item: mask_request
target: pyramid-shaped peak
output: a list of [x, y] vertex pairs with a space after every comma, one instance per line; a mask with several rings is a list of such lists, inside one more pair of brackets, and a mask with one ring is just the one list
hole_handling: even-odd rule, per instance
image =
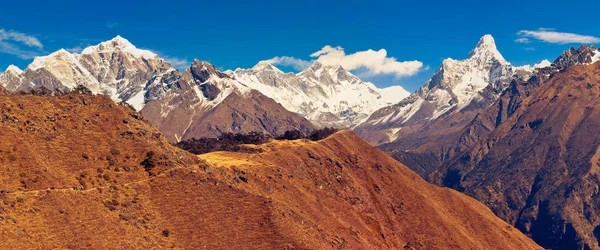
[[491, 35], [487, 34], [480, 38], [480, 39], [476, 46], [469, 54], [469, 59], [475, 59], [487, 61], [490, 60], [496, 60], [502, 63], [507, 63], [503, 57], [497, 49], [496, 45], [495, 40]]
[[477, 45], [477, 47], [491, 47], [495, 48], [496, 46], [494, 38], [489, 34], [487, 34], [480, 38], [480, 39]]

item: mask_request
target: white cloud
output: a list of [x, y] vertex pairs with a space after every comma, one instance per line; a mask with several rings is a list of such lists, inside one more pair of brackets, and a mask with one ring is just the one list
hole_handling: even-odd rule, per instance
[[311, 61], [308, 61], [292, 57], [284, 56], [280, 56], [282, 57], [275, 57], [267, 60], [265, 61], [275, 65], [291, 66], [295, 69], [298, 70], [302, 70], [308, 67], [311, 63]]
[[44, 48], [43, 47], [42, 43], [35, 37], [27, 34], [13, 31], [7, 31], [3, 29], [0, 29], [0, 41], [11, 41], [21, 43], [26, 45], [30, 47], [36, 47], [40, 49]]
[[522, 38], [518, 38], [514, 40], [515, 42], [520, 43], [529, 44], [530, 42], [530, 40], [529, 39], [525, 37], [520, 37]]
[[0, 53], [11, 54], [16, 56], [22, 59], [30, 59], [38, 55], [39, 55], [39, 50], [43, 49], [43, 45], [36, 37], [22, 33], [14, 31], [8, 31], [4, 29], [0, 29]]
[[411, 76], [415, 74], [423, 67], [423, 63], [419, 61], [409, 61], [399, 62], [396, 58], [387, 56], [387, 52], [384, 48], [377, 51], [371, 49], [364, 51], [360, 51], [353, 54], [346, 54], [342, 47], [334, 47], [327, 45], [320, 50], [310, 55], [312, 57], [317, 57], [317, 61], [318, 61], [325, 65], [340, 65], [348, 70], [354, 70], [363, 68], [367, 70], [365, 74], [370, 75], [393, 74], [397, 77]]
[[162, 55], [161, 58], [168, 62], [175, 68], [181, 71], [183, 71], [191, 65], [191, 61], [190, 61], [186, 58], [181, 58], [166, 56]]
[[600, 38], [592, 36], [561, 32], [557, 32], [552, 29], [545, 28], [541, 28], [533, 31], [529, 30], [522, 30], [517, 33], [522, 38], [533, 38], [544, 42], [561, 44], [576, 43], [584, 43], [591, 44], [600, 43]]

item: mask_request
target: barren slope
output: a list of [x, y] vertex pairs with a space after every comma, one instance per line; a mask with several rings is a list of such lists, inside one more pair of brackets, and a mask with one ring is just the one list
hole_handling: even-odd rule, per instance
[[352, 132], [342, 131], [320, 142], [303, 141], [276, 141], [260, 146], [265, 152], [257, 154], [218, 152], [201, 155], [210, 165], [233, 170], [241, 181], [233, 185], [250, 193], [269, 196], [275, 209], [284, 213], [275, 215], [275, 220], [284, 231], [301, 230], [312, 237], [303, 239], [309, 248], [323, 249], [322, 241], [331, 242], [332, 247], [344, 247], [352, 249], [397, 249], [401, 248], [446, 249], [529, 249], [537, 247], [532, 240], [524, 236], [516, 229], [494, 216], [488, 208], [471, 198], [452, 190], [427, 183], [416, 174], [384, 153], [369, 145], [361, 138]]

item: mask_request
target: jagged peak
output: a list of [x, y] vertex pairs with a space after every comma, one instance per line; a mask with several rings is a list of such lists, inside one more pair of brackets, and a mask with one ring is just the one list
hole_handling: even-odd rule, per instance
[[118, 35], [116, 37], [110, 40], [101, 43], [97, 45], [88, 47], [84, 49], [81, 53], [83, 55], [98, 53], [113, 53], [117, 51], [127, 52], [138, 58], [150, 59], [158, 57], [158, 55], [148, 50], [139, 49], [126, 39]]
[[480, 38], [480, 39], [476, 46], [469, 54], [469, 59], [479, 59], [487, 61], [488, 60], [496, 60], [502, 63], [507, 63], [501, 54], [497, 49], [496, 45], [495, 40], [491, 35], [487, 34]]
[[70, 63], [77, 64], [77, 57], [73, 54], [64, 49], [61, 48], [61, 49], [46, 56], [35, 57], [33, 62], [27, 67], [27, 69], [36, 70], [43, 67], [49, 59], [55, 59], [67, 61]]
[[192, 67], [199, 67], [206, 66], [207, 68], [211, 68], [216, 69], [216, 67], [211, 63], [207, 61], [203, 61], [198, 59], [194, 59], [192, 63]]
[[283, 73], [280, 69], [275, 66], [268, 60], [262, 60], [264, 61], [259, 61], [256, 65], [252, 67], [252, 70], [270, 70]]
[[221, 78], [229, 78], [229, 76], [223, 73], [212, 64], [210, 62], [198, 60], [199, 59], [194, 59], [191, 66], [188, 70], [192, 75], [193, 77], [197, 79], [201, 82], [205, 82], [206, 81], [212, 77]]
[[581, 45], [576, 49], [572, 47], [562, 53], [559, 57], [554, 60], [553, 65], [559, 69], [563, 69], [577, 64], [591, 64], [600, 61], [600, 51], [596, 50], [598, 49], [592, 45], [590, 46], [585, 45]]

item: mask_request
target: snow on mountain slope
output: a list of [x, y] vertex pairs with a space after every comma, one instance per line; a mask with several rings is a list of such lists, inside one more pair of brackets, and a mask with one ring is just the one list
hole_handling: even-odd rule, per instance
[[161, 99], [149, 103], [140, 111], [142, 115], [160, 130], [173, 142], [207, 136], [215, 136], [225, 132], [244, 133], [252, 131], [258, 131], [275, 136], [280, 135], [288, 130], [299, 130], [307, 134], [314, 127], [310, 122], [296, 113], [292, 113], [262, 93], [242, 84], [231, 76], [218, 70], [211, 63], [195, 60], [190, 68], [181, 74], [181, 78], [168, 91]]
[[245, 85], [257, 90], [277, 101], [289, 110], [301, 114], [310, 120], [323, 125], [341, 127], [347, 127], [356, 124], [367, 117], [371, 113], [379, 108], [396, 103], [410, 94], [399, 86], [386, 89], [386, 93], [369, 82], [364, 82], [340, 66], [328, 66], [315, 62], [303, 71], [297, 74], [283, 72], [264, 60], [250, 69], [238, 69], [230, 73], [239, 81]]
[[160, 98], [180, 74], [168, 63], [150, 51], [138, 49], [127, 40], [119, 36], [113, 39], [85, 49], [81, 54], [71, 53], [63, 49], [46, 56], [38, 57], [23, 71], [11, 69], [11, 78], [0, 79], [0, 83], [10, 91], [27, 91], [42, 87], [51, 90], [69, 91], [81, 84], [95, 93], [108, 95], [119, 100], [126, 101], [139, 110], [148, 102]]
[[448, 113], [469, 109], [493, 102], [508, 85], [513, 77], [521, 77], [528, 78], [535, 69], [531, 66], [525, 67], [515, 67], [506, 61], [497, 49], [494, 39], [491, 35], [485, 35], [479, 41], [476, 46], [469, 54], [468, 58], [463, 60], [445, 59], [431, 78], [418, 90], [408, 98], [398, 104], [375, 111], [366, 121], [356, 127], [360, 134], [367, 138], [378, 131], [385, 134], [393, 134], [390, 139], [397, 137], [396, 133], [389, 133], [393, 130], [397, 132], [403, 127], [425, 123]]
[[5, 71], [0, 74], [0, 86], [4, 87], [6, 89], [11, 89], [13, 84], [20, 84], [20, 76], [23, 72], [22, 70], [17, 67], [13, 65], [9, 65]]

